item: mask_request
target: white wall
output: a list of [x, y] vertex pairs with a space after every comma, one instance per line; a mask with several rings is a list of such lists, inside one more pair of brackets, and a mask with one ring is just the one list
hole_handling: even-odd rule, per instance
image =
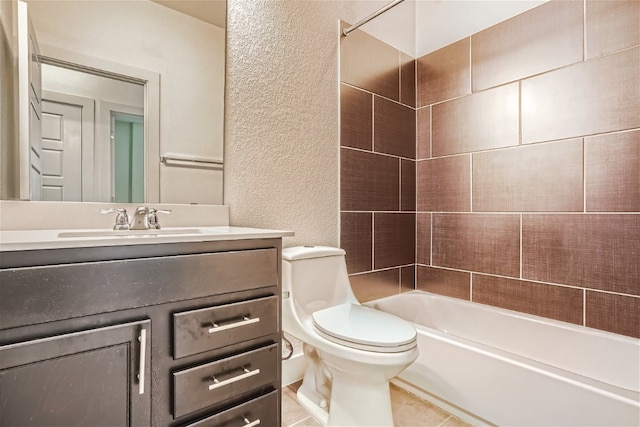
[[225, 203], [230, 206], [231, 224], [293, 230], [297, 236], [284, 239], [285, 246], [304, 244], [339, 245], [339, 21], [356, 22], [378, 8], [379, 2], [319, 1], [228, 0], [227, 45], [228, 49], [225, 146]]
[[[39, 41], [48, 45], [154, 72], [160, 73], [160, 153], [186, 154], [210, 158], [223, 158], [223, 137], [225, 33], [222, 29], [149, 1], [71, 1], [61, 0], [39, 1], [29, 0], [29, 8]], [[162, 165], [161, 170], [161, 201], [177, 203], [220, 203], [222, 199], [221, 171], [169, 168]], [[174, 185], [183, 180], [187, 185]], [[193, 172], [202, 171], [194, 177]]]

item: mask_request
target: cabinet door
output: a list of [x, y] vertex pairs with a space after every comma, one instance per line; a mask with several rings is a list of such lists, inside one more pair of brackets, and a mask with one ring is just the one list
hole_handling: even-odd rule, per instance
[[34, 426], [53, 425], [76, 426], [150, 426], [150, 320], [140, 321], [13, 344], [0, 347], [0, 426]]

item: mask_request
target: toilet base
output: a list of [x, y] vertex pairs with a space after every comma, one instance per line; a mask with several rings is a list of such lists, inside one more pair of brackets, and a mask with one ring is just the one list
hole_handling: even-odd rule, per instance
[[319, 423], [324, 426], [328, 426], [329, 414], [326, 408], [321, 408], [318, 403], [314, 401], [310, 398], [303, 392], [299, 390], [297, 393], [297, 398], [298, 404], [304, 408], [307, 413]]
[[330, 401], [328, 407], [321, 407], [326, 405], [326, 401], [303, 383], [297, 393], [298, 402], [315, 420], [324, 426], [330, 427], [359, 426], [394, 426], [390, 399], [389, 382], [381, 376], [377, 380], [364, 376], [360, 377], [351, 375], [345, 376], [337, 375], [333, 372]]

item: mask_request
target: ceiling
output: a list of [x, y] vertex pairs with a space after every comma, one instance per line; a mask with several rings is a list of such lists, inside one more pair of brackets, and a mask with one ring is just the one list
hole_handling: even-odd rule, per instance
[[[420, 57], [526, 11], [549, 0], [406, 0], [398, 5], [361, 27], [361, 29], [392, 46], [414, 57]], [[226, 0], [151, 0], [165, 6], [222, 28], [226, 28]], [[392, 0], [367, 0], [368, 7], [373, 12], [392, 2]], [[346, 0], [356, 2], [359, 0]]]
[[[361, 27], [361, 29], [388, 44], [416, 58], [441, 48], [524, 12], [549, 0], [406, 0]], [[391, 0], [369, 0], [372, 12], [391, 2]]]
[[222, 28], [226, 28], [226, 0], [151, 0], [153, 1], [175, 10]]

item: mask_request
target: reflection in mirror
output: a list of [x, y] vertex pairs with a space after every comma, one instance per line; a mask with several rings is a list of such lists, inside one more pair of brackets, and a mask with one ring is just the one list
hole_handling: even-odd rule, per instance
[[[27, 0], [28, 11], [42, 59], [42, 108], [39, 140], [44, 144], [38, 156], [41, 185], [31, 180], [31, 191], [5, 190], [4, 185], [17, 185], [10, 180], [2, 179], [2, 198], [25, 198], [40, 193], [35, 199], [62, 200], [222, 204], [225, 47], [225, 29], [196, 17], [201, 12], [211, 13], [213, 4], [225, 15], [224, 0], [205, 0], [196, 2], [162, 1], [168, 6], [148, 0], [108, 1]], [[59, 148], [65, 144], [57, 139], [70, 133], [75, 133], [68, 152]], [[184, 13], [169, 8], [187, 4], [197, 7]], [[68, 106], [75, 106], [77, 118], [67, 121], [60, 118], [73, 116]], [[90, 86], [71, 87], [70, 81], [82, 81]], [[179, 162], [160, 162], [164, 159], [179, 158]], [[20, 175], [19, 184], [23, 189], [25, 179]], [[18, 5], [23, 0], [7, 0]], [[35, 169], [27, 162], [27, 171]], [[224, 16], [215, 22], [224, 23]]]
[[145, 88], [143, 82], [133, 81], [117, 75], [100, 75], [85, 71], [47, 63], [44, 58], [42, 68], [42, 153], [41, 157], [42, 177], [42, 200], [53, 201], [85, 201], [144, 202], [144, 110]]

